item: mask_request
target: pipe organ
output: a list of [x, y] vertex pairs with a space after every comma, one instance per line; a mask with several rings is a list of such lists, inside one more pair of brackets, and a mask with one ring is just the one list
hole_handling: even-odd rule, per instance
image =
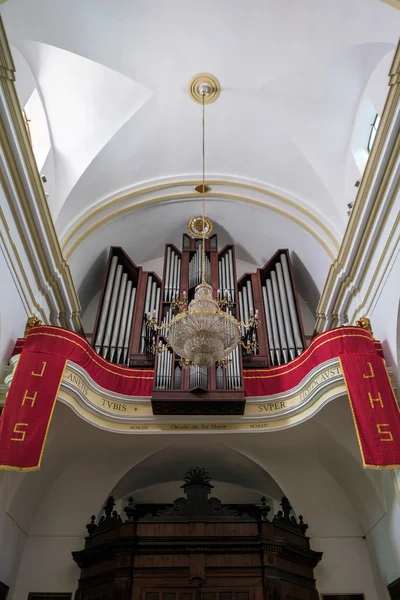
[[[154, 413], [199, 414], [242, 414], [245, 401], [242, 378], [243, 368], [266, 368], [285, 364], [300, 354], [306, 348], [299, 307], [288, 250], [280, 250], [261, 268], [254, 273], [246, 273], [237, 281], [235, 247], [231, 245], [219, 250], [217, 236], [213, 234], [206, 242], [205, 265], [202, 264], [201, 241], [184, 234], [181, 250], [169, 243], [165, 249], [162, 280], [157, 274], [147, 272], [133, 262], [120, 247], [112, 247], [109, 256], [92, 339], [95, 350], [109, 361], [130, 367], [155, 368], [152, 403]], [[167, 344], [167, 326], [176, 313], [174, 301], [183, 299], [185, 293], [189, 302], [193, 299], [195, 288], [201, 280], [204, 265], [206, 280], [220, 297], [231, 299], [226, 309], [240, 321], [247, 323], [258, 310], [259, 326], [257, 330], [242, 329], [242, 344], [233, 351], [226, 366], [215, 365], [208, 369], [193, 366], [185, 367], [180, 359]], [[157, 331], [148, 326], [148, 316], [153, 317], [163, 326]]]

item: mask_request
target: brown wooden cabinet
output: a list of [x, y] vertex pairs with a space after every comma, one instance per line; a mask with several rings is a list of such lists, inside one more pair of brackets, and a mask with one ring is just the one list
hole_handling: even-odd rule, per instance
[[300, 517], [297, 521], [287, 499], [282, 498], [281, 509], [272, 520], [268, 519], [269, 508], [263, 498], [260, 505], [225, 505], [215, 498], [209, 498], [212, 487], [208, 474], [196, 467], [186, 475], [184, 487], [186, 498], [180, 498], [171, 505], [134, 505], [132, 500], [125, 510], [128, 519], [124, 522], [113, 509], [114, 501], [110, 497], [104, 508], [104, 515], [97, 524], [93, 520], [87, 527], [89, 532], [84, 550], [73, 553], [73, 557], [82, 570], [76, 600], [312, 600], [317, 598], [313, 569], [323, 555], [311, 550], [305, 532], [307, 528]]

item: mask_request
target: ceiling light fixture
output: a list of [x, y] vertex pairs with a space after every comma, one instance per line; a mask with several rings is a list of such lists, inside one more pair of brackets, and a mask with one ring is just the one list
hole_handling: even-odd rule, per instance
[[[189, 223], [189, 231], [193, 236], [202, 240], [202, 273], [201, 282], [195, 289], [194, 298], [188, 305], [186, 295], [183, 291], [183, 300], [175, 299], [173, 304], [179, 311], [167, 326], [167, 344], [164, 348], [169, 347], [182, 358], [182, 363], [186, 365], [193, 364], [199, 367], [207, 368], [216, 363], [225, 364], [229, 361], [229, 354], [240, 344], [249, 349], [257, 344], [255, 330], [258, 325], [258, 314], [251, 315], [248, 325], [239, 321], [231, 314], [233, 305], [232, 299], [227, 291], [220, 296], [219, 289], [215, 300], [213, 293], [213, 289], [206, 281], [205, 273], [206, 251], [206, 238], [210, 235], [212, 228], [212, 222], [205, 216], [205, 195], [210, 188], [205, 184], [205, 104], [209, 102], [209, 97], [213, 92], [213, 88], [207, 79], [198, 81], [192, 95], [196, 102], [198, 97], [202, 97], [202, 184], [197, 187], [198, 191], [203, 194], [202, 203], [202, 216], [193, 218]], [[154, 316], [148, 315], [148, 326], [158, 330], [166, 325], [159, 326]], [[242, 338], [242, 333], [246, 330], [246, 339], [251, 341], [246, 345]], [[156, 350], [161, 351], [160, 345]]]

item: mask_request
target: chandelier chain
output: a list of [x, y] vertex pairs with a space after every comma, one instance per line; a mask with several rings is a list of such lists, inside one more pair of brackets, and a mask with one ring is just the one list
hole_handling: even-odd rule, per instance
[[202, 284], [206, 283], [205, 278], [205, 265], [206, 261], [205, 248], [205, 90], [202, 93], [202, 184], [203, 188], [202, 207], [202, 217], [203, 221], [202, 226], [202, 279]]

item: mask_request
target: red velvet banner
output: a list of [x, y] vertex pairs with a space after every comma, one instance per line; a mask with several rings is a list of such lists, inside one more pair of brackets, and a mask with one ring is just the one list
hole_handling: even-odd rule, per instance
[[151, 396], [154, 377], [154, 369], [129, 368], [113, 364], [102, 358], [90, 345], [86, 340], [77, 334], [61, 328], [48, 326], [42, 326], [31, 329], [23, 345], [23, 352], [41, 352], [62, 357], [82, 367], [97, 384], [107, 390], [129, 396]]
[[324, 362], [342, 355], [351, 355], [360, 353], [369, 354], [376, 356], [380, 349], [380, 344], [375, 342], [369, 332], [358, 327], [341, 327], [322, 334], [314, 338], [306, 350], [298, 357], [289, 363], [281, 366], [264, 369], [250, 369], [244, 370], [244, 389], [247, 397], [266, 396], [285, 392], [295, 387], [316, 367]]
[[[34, 469], [39, 467], [46, 436], [66, 360], [81, 366], [99, 386], [109, 391], [129, 396], [151, 396], [154, 376], [154, 370], [126, 368], [110, 363], [98, 355], [85, 339], [76, 334], [60, 328], [43, 326], [32, 329], [25, 340], [18, 340], [13, 354], [21, 354], [17, 369], [14, 375], [0, 423], [0, 468]], [[244, 386], [246, 397], [266, 396], [282, 393], [294, 388], [317, 366], [333, 358], [339, 357], [347, 384], [356, 427], [365, 466], [380, 468], [385, 467], [392, 468], [400, 465], [400, 414], [383, 361], [380, 343], [375, 341], [367, 331], [357, 327], [342, 327], [317, 336], [300, 356], [288, 364], [268, 369], [252, 369], [244, 371]]]
[[30, 470], [39, 469], [45, 442], [60, 384], [62, 379], [66, 361], [64, 357], [45, 353], [24, 351], [21, 355], [10, 388], [0, 422], [0, 468], [19, 470]]
[[345, 379], [364, 466], [371, 468], [400, 468], [400, 411], [393, 392], [383, 359], [379, 355], [365, 354], [342, 354], [340, 358], [342, 369]]

